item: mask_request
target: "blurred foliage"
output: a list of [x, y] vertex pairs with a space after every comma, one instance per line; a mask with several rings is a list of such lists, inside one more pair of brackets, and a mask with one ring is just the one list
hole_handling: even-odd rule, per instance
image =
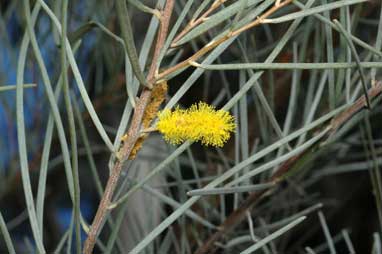
[[[150, 133], [136, 159], [127, 163], [114, 196], [113, 209], [97, 241], [95, 253], [190, 253], [203, 249], [214, 234], [222, 232], [223, 237], [211, 240], [218, 253], [269, 253], [377, 253], [381, 253], [382, 207], [382, 189], [380, 172], [382, 145], [382, 114], [379, 94], [370, 98], [372, 109], [361, 109], [343, 121], [340, 127], [331, 132], [326, 128], [334, 125], [331, 119], [338, 119], [381, 80], [382, 56], [382, 5], [380, 1], [347, 0], [293, 1], [263, 20], [260, 16], [275, 7], [275, 0], [180, 0], [175, 2], [168, 37], [160, 56], [158, 75], [168, 81], [168, 93], [162, 108], [187, 107], [200, 101], [231, 111], [236, 121], [235, 133], [223, 148], [204, 147], [187, 141], [177, 147], [164, 143], [159, 133]], [[126, 0], [131, 28], [122, 26], [117, 14], [117, 1], [46, 1], [46, 6], [38, 12], [32, 34], [36, 37], [38, 48], [29, 43], [24, 68], [19, 67], [23, 57], [23, 38], [27, 37], [36, 6], [45, 1], [0, 1], [0, 253], [40, 253], [42, 248], [48, 253], [78, 253], [87, 236], [86, 232], [93, 219], [116, 156], [110, 149], [117, 151], [134, 114], [135, 99], [143, 90], [138, 78], [148, 73], [153, 55], [160, 14], [166, 0], [148, 1]], [[200, 58], [187, 62], [187, 66], [168, 72], [172, 68], [225, 36], [226, 40]], [[68, 45], [64, 44], [53, 17], [62, 25], [67, 24]], [[59, 112], [55, 112], [49, 92], [49, 82], [56, 93]], [[259, 22], [246, 31], [239, 30], [252, 22]], [[283, 168], [287, 168], [287, 174], [277, 175]], [[32, 14], [30, 18], [26, 2], [30, 4]], [[44, 62], [41, 66], [38, 60], [39, 52]], [[32, 194], [25, 188], [31, 186]], [[44, 247], [38, 244], [39, 237]]]

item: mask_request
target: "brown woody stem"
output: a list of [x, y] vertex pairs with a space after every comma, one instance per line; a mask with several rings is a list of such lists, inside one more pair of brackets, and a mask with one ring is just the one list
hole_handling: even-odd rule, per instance
[[171, 47], [176, 47], [177, 45], [176, 43], [190, 31], [198, 25], [205, 21], [208, 16], [216, 9], [227, 0], [215, 0], [215, 1], [206, 12], [205, 12], [198, 18], [190, 20], [190, 21], [185, 27], [174, 39], [171, 45]]
[[281, 8], [291, 3], [293, 0], [285, 0], [285, 1], [276, 6], [276, 5], [271, 8], [258, 18], [252, 22], [236, 30], [230, 32], [226, 35], [216, 40], [211, 41], [193, 55], [187, 59], [181, 62], [174, 66], [169, 68], [158, 74], [158, 79], [164, 79], [171, 74], [183, 68], [187, 67], [191, 65], [191, 63], [195, 62], [201, 57], [224, 42], [235, 36], [236, 36], [245, 31], [256, 26], [261, 25], [262, 21]]
[[[119, 152], [118, 160], [115, 164], [112, 170], [103, 195], [97, 210], [96, 215], [91, 226], [86, 240], [84, 246], [83, 252], [86, 254], [92, 254], [96, 239], [102, 228], [104, 220], [108, 214], [112, 198], [125, 163], [128, 159], [136, 144], [141, 134], [141, 126], [145, 110], [151, 99], [152, 89], [145, 87], [142, 92], [137, 102], [131, 124], [127, 134], [127, 139], [123, 144]], [[192, 62], [197, 60], [222, 43], [246, 30], [258, 25], [266, 18], [276, 11], [284, 6], [289, 4], [293, 0], [286, 0], [279, 5], [271, 8], [260, 17], [247, 25], [229, 33], [225, 36], [215, 41], [209, 43], [189, 58], [166, 70], [158, 74], [158, 68], [157, 63], [160, 51], [163, 47], [168, 31], [169, 24], [175, 1], [176, 0], [167, 0], [165, 8], [161, 15], [161, 23], [153, 56], [148, 75], [146, 80], [149, 85], [154, 85], [159, 81], [165, 78], [170, 74], [182, 68], [190, 66]], [[209, 10], [201, 16], [202, 20], [207, 16], [221, 4], [224, 0], [217, 0]]]
[[[128, 139], [124, 142], [122, 147], [120, 150], [120, 159], [115, 164], [111, 172], [111, 174], [107, 182], [105, 190], [97, 210], [96, 215], [90, 228], [88, 235], [88, 237], [85, 242], [83, 252], [86, 254], [91, 254], [95, 245], [96, 239], [102, 228], [105, 219], [109, 211], [108, 207], [110, 204], [124, 165], [128, 159], [140, 135], [141, 124], [145, 109], [151, 98], [152, 89], [144, 88], [141, 94], [134, 111], [132, 122], [127, 135]], [[155, 74], [158, 69], [157, 63], [158, 57], [167, 37], [168, 28], [175, 1], [173, 0], [167, 0], [165, 8], [161, 16], [161, 23], [156, 43], [153, 57], [147, 78], [148, 84], [155, 85]]]

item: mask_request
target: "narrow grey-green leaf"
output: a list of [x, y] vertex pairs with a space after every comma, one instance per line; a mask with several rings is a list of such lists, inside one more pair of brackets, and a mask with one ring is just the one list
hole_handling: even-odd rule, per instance
[[[26, 56], [30, 39], [28, 33], [25, 32], [20, 48], [19, 58], [18, 59], [17, 74], [16, 97], [16, 111], [17, 131], [18, 149], [20, 164], [22, 181], [29, 219], [32, 230], [32, 233], [35, 240], [38, 251], [42, 253], [46, 253], [41, 236], [41, 230], [38, 225], [37, 217], [33, 197], [29, 172], [28, 157], [26, 143], [25, 125], [24, 116], [24, 98], [23, 89], [24, 73]], [[32, 12], [32, 16], [30, 21], [32, 26], [35, 24], [40, 8], [40, 6], [37, 2]], [[27, 11], [29, 16], [29, 1]]]
[[[382, 52], [379, 50], [375, 48], [358, 38], [352, 35], [350, 35], [350, 36], [354, 43], [368, 50], [378, 56], [382, 57]], [[339, 31], [338, 27], [330, 20], [326, 18], [321, 15], [316, 13], [317, 14], [313, 14], [313, 16], [322, 22], [329, 25], [334, 29], [337, 31]], [[294, 4], [300, 8], [303, 8], [304, 5], [297, 0], [293, 1], [293, 5]]]
[[4, 238], [5, 243], [7, 247], [8, 251], [9, 254], [16, 254], [10, 235], [3, 217], [1, 213], [0, 214], [0, 231], [1, 233]]
[[249, 254], [254, 252], [269, 242], [275, 239], [291, 229], [296, 226], [304, 220], [307, 218], [305, 216], [299, 218], [287, 225], [271, 234], [266, 237], [253, 245], [242, 252], [240, 253], [243, 254]]
[[128, 0], [128, 2], [132, 4], [132, 5], [138, 9], [143, 12], [149, 13], [156, 16], [158, 19], [160, 15], [160, 12], [157, 10], [149, 7], [145, 5], [140, 1], [136, 0]]
[[[68, 39], [66, 37], [66, 51], [68, 58], [69, 63], [72, 69], [74, 77], [78, 86], [81, 96], [86, 107], [93, 122], [101, 137], [111, 152], [114, 152], [113, 145], [100, 121], [87, 92], [85, 85], [74, 57], [73, 51], [70, 44]], [[57, 28], [61, 35], [61, 25], [57, 18], [46, 3], [42, 0], [38, 0], [38, 2], [52, 20], [54, 24]]]
[[308, 141], [289, 152], [263, 165], [244, 174], [238, 178], [226, 185], [229, 186], [234, 186], [234, 185], [246, 180], [251, 177], [252, 177], [285, 161], [290, 158], [299, 154], [315, 144], [320, 140], [328, 133], [329, 129], [326, 129], [309, 140]]
[[267, 183], [263, 184], [249, 185], [245, 186], [229, 187], [215, 188], [206, 190], [204, 189], [196, 189], [188, 192], [186, 193], [190, 196], [194, 196], [213, 195], [228, 194], [246, 192], [252, 192], [267, 189], [274, 187], [275, 183]]
[[342, 0], [332, 3], [326, 4], [297, 12], [289, 14], [286, 15], [278, 18], [264, 20], [263, 23], [272, 23], [272, 24], [285, 22], [297, 19], [298, 18], [305, 17], [310, 15], [319, 13], [339, 8], [349, 5], [352, 5], [368, 1], [369, 0]]
[[327, 224], [324, 216], [322, 212], [320, 211], [319, 210], [318, 215], [319, 219], [323, 230], [324, 232], [325, 237], [328, 244], [329, 249], [331, 254], [336, 254], [336, 251], [334, 245], [333, 239], [331, 235]]
[[116, 3], [117, 14], [119, 22], [121, 29], [122, 37], [124, 41], [125, 45], [130, 61], [133, 71], [137, 78], [141, 84], [147, 86], [147, 83], [144, 75], [140, 67], [137, 53], [135, 45], [133, 32], [127, 8], [126, 1], [124, 0], [117, 0]]
[[[242, 169], [248, 166], [252, 163], [262, 158], [271, 152], [275, 150], [289, 142], [303, 133], [309, 130], [315, 126], [319, 125], [328, 120], [335, 115], [344, 110], [347, 106], [343, 106], [329, 113], [313, 122], [307, 126], [291, 134], [266, 148], [251, 156], [248, 159], [241, 162], [226, 172], [204, 187], [204, 189], [210, 189], [215, 187], [222, 183], [237, 173]], [[188, 200], [180, 207], [176, 210], [170, 215], [137, 245], [130, 253], [139, 253], [143, 249], [158, 235], [169, 226], [180, 216], [195, 203], [200, 199], [200, 196], [193, 196]], [[186, 142], [174, 152], [171, 156], [175, 155], [174, 156], [171, 161], [176, 158], [176, 153], [180, 153], [186, 149], [192, 143]], [[153, 172], [150, 177], [143, 179], [146, 182], [154, 175], [164, 168], [164, 165], [159, 165], [162, 167], [158, 167], [151, 172]], [[131, 188], [133, 189], [138, 190], [140, 188], [135, 186]], [[144, 184], [144, 182], [141, 182], [137, 185]], [[132, 194], [133, 191], [129, 193]]]
[[257, 4], [261, 2], [263, 0], [239, 0], [224, 8], [216, 14], [212, 15], [206, 20], [188, 33], [176, 43], [177, 46], [185, 43], [193, 39], [198, 36], [223, 22], [236, 14], [241, 10], [242, 6], [242, 4], [246, 1], [248, 1], [245, 6], [245, 8], [247, 8]]
[[[326, 62], [324, 63], [249, 63], [227, 64], [198, 64], [193, 66], [200, 68], [208, 70], [236, 70], [247, 69], [270, 70], [313, 70], [313, 69], [317, 70], [338, 69], [348, 69], [357, 68], [357, 62], [346, 63], [348, 62], [338, 62], [332, 63]], [[360, 65], [364, 68], [382, 68], [382, 62], [360, 62]]]
[[[0, 92], [15, 90], [17, 86], [18, 85], [9, 85], [5, 86], [0, 86]], [[36, 84], [23, 84], [22, 87], [25, 88], [33, 88], [37, 86]]]
[[25, 8], [27, 23], [27, 28], [31, 43], [38, 65], [39, 66], [45, 89], [52, 112], [58, 133], [62, 152], [64, 160], [65, 170], [70, 195], [73, 201], [74, 199], [74, 189], [72, 171], [72, 166], [70, 161], [70, 157], [68, 145], [62, 121], [58, 107], [47, 70], [43, 60], [42, 55], [37, 42], [37, 39], [30, 21], [29, 4], [26, 0], [24, 0], [24, 4]]

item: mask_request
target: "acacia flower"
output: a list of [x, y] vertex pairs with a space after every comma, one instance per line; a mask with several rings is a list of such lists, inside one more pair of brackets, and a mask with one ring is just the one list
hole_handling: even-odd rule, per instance
[[216, 110], [214, 107], [203, 102], [199, 102], [198, 104], [194, 104], [188, 109], [181, 109], [178, 107], [173, 111], [166, 109], [158, 113], [159, 120], [157, 126], [158, 131], [164, 135], [164, 139], [170, 143], [175, 144], [179, 144], [187, 140], [195, 141], [200, 141], [203, 145], [210, 146], [222, 147], [229, 138], [232, 131], [234, 131], [235, 127], [234, 119], [230, 113], [224, 110]]

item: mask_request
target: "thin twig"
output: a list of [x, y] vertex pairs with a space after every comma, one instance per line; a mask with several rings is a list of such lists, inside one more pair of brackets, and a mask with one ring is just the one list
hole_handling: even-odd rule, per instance
[[158, 74], [158, 79], [166, 79], [167, 76], [181, 69], [189, 66], [207, 53], [218, 46], [224, 42], [241, 33], [249, 29], [259, 25], [268, 17], [275, 12], [281, 8], [291, 3], [293, 0], [286, 0], [277, 6], [275, 5], [255, 20], [252, 22], [242, 27], [237, 29], [238, 30], [231, 31], [226, 35], [216, 40], [211, 41], [193, 55], [187, 59], [181, 62], [174, 66], [169, 68]]
[[[128, 132], [128, 138], [121, 148], [118, 158], [112, 170], [105, 188], [105, 191], [100, 202], [97, 212], [89, 231], [88, 236], [85, 242], [83, 252], [86, 254], [91, 254], [95, 244], [96, 238], [100, 232], [104, 221], [108, 213], [108, 207], [110, 204], [122, 170], [125, 163], [128, 159], [140, 135], [141, 124], [145, 109], [151, 98], [152, 90], [146, 87], [145, 86], [136, 105], [131, 125]], [[148, 84], [155, 85], [155, 75], [158, 69], [157, 62], [158, 56], [167, 36], [168, 28], [175, 1], [173, 0], [167, 0], [166, 5], [161, 16], [161, 23], [153, 56], [147, 79]]]
[[[104, 220], [108, 213], [108, 208], [110, 204], [124, 165], [134, 148], [140, 136], [141, 125], [145, 110], [151, 99], [152, 90], [145, 86], [136, 105], [131, 125], [127, 134], [128, 139], [124, 143], [118, 153], [118, 158], [111, 172], [111, 174], [106, 185], [105, 190], [99, 205], [94, 219], [84, 245], [84, 254], [91, 254], [95, 244], [96, 239], [103, 225]], [[262, 20], [269, 16], [279, 9], [292, 2], [292, 0], [286, 0], [278, 6], [274, 6], [260, 17], [247, 25], [229, 33], [218, 40], [210, 42], [188, 59], [158, 74], [158, 69], [157, 62], [161, 49], [164, 45], [168, 30], [169, 24], [175, 1], [173, 0], [167, 0], [165, 8], [161, 16], [161, 24], [156, 43], [153, 57], [147, 78], [147, 83], [153, 85], [159, 82], [168, 75], [182, 68], [190, 65], [190, 61], [195, 61], [217, 46], [231, 38], [257, 25], [261, 24]]]
[[[333, 119], [331, 125], [331, 132], [333, 133], [337, 131], [343, 124], [347, 122], [356, 114], [361, 110], [366, 107], [367, 107], [367, 100], [366, 96], [363, 96], [353, 103], [353, 105]], [[369, 88], [368, 94], [369, 100], [371, 100], [376, 97], [381, 93], [382, 89], [382, 82], [377, 82], [370, 90]]]
[[191, 30], [206, 20], [207, 20], [207, 17], [216, 9], [225, 2], [228, 0], [215, 0], [215, 1], [206, 12], [205, 12], [198, 18], [191, 19], [187, 25], [185, 27], [174, 39], [171, 45], [171, 47], [175, 47], [177, 46], [177, 42], [183, 37]]
[[[205, 253], [213, 254], [216, 250], [215, 242], [232, 230], [246, 218], [246, 212], [252, 208], [271, 190], [263, 190], [252, 193], [237, 209], [233, 211], [219, 227], [219, 230], [209, 237], [199, 249], [194, 254], [207, 254]], [[333, 119], [325, 128], [329, 128], [329, 134], [333, 134], [342, 126], [351, 119], [359, 112], [367, 107], [367, 98], [363, 95], [348, 108]], [[282, 164], [269, 180], [268, 183], [277, 183], [286, 179], [286, 175], [292, 170], [294, 165], [309, 152], [313, 148], [309, 148], [303, 152], [289, 159]], [[380, 82], [368, 91], [368, 95], [370, 99], [376, 98], [378, 96], [382, 93], [382, 83]], [[315, 147], [317, 147], [325, 143], [327, 139], [325, 139], [318, 142]]]

